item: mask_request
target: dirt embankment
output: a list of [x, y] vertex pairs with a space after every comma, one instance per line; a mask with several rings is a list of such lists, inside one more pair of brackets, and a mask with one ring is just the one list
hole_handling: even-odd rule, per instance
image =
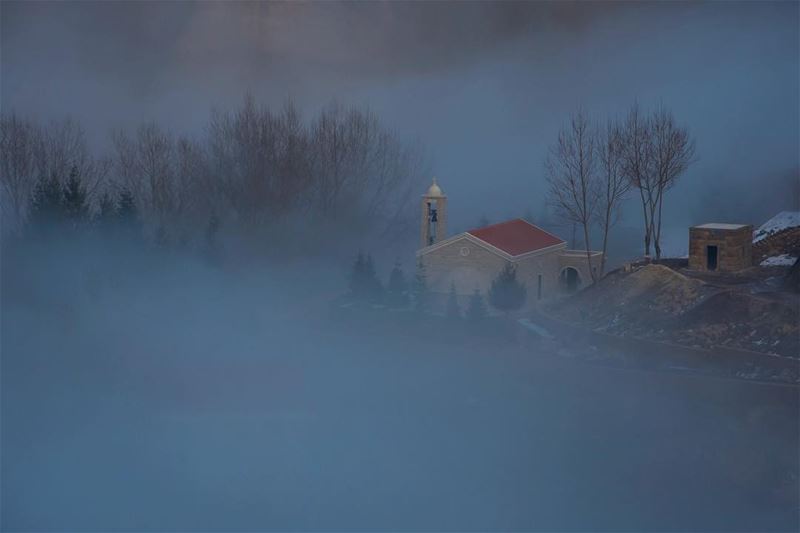
[[789, 356], [800, 356], [800, 300], [793, 295], [773, 293], [763, 290], [763, 280], [731, 285], [698, 279], [662, 265], [651, 264], [637, 269], [632, 272], [615, 271], [596, 284], [571, 297], [552, 304], [547, 311], [560, 318], [581, 323], [595, 330], [621, 336], [631, 336], [671, 342], [693, 347], [710, 348], [721, 346]]
[[789, 257], [796, 258], [800, 256], [800, 227], [791, 227], [777, 231], [762, 238], [754, 242], [752, 247], [753, 257], [753, 264], [758, 265], [772, 257]]

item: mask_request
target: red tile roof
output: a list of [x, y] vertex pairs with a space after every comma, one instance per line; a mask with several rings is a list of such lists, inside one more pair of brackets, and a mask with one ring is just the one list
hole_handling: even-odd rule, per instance
[[511, 255], [515, 256], [542, 249], [551, 246], [564, 243], [563, 240], [522, 219], [515, 219], [468, 231], [471, 235]]

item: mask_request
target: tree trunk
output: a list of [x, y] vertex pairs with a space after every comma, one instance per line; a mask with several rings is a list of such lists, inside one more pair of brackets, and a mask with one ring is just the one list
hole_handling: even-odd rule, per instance
[[655, 199], [651, 198], [648, 204], [650, 215], [650, 232], [655, 254], [655, 260], [659, 260], [661, 255], [660, 240], [660, 208], [663, 196], [663, 191], [660, 186]]
[[584, 236], [584, 240], [589, 271], [592, 281], [596, 281], [596, 277], [592, 265], [590, 249], [589, 234], [588, 222], [583, 223]]
[[640, 192], [640, 196], [642, 201], [644, 222], [645, 231], [644, 240], [644, 247], [645, 257], [650, 256], [650, 247], [651, 229], [650, 220], [648, 219], [648, 215], [647, 202], [643, 190], [639, 188]]
[[603, 231], [603, 238], [601, 263], [600, 272], [600, 278], [604, 277], [606, 262], [606, 257], [611, 214], [611, 209], [607, 206], [606, 211], [604, 224]]
[[661, 229], [662, 214], [663, 198], [663, 191], [659, 193], [658, 206], [658, 220], [657, 225], [655, 229], [655, 240], [656, 258], [658, 261], [661, 257], [660, 237]]
[[657, 244], [655, 238], [655, 234], [654, 213], [652, 209], [651, 210], [649, 224], [649, 238], [650, 242], [653, 246], [653, 250], [655, 253]]

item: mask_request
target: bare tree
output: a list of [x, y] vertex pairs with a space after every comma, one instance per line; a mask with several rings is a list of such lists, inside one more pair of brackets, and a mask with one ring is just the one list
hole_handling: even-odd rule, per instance
[[182, 226], [181, 233], [185, 234], [207, 225], [213, 214], [217, 212], [217, 207], [212, 190], [208, 156], [203, 145], [186, 137], [179, 137], [175, 144], [175, 183], [172, 194], [173, 208], [173, 219]]
[[50, 122], [43, 128], [29, 120], [22, 119], [13, 114], [0, 117], [0, 164], [4, 222], [3, 231], [18, 231], [25, 222], [32, 192], [39, 181], [47, 178], [63, 187], [70, 175], [80, 176], [80, 186], [89, 201], [94, 198], [100, 185], [108, 174], [111, 162], [107, 159], [96, 159], [90, 153], [83, 130], [78, 123], [70, 119]]
[[600, 276], [604, 276], [610, 230], [619, 219], [622, 203], [625, 199], [631, 187], [631, 182], [624, 173], [624, 135], [620, 125], [610, 120], [603, 131], [598, 134], [597, 148], [599, 167], [599, 192], [597, 216], [603, 232], [602, 256], [600, 271]]
[[656, 259], [660, 259], [661, 253], [660, 239], [662, 224], [662, 216], [664, 196], [695, 159], [695, 142], [691, 137], [687, 129], [677, 126], [672, 113], [661, 106], [652, 115], [650, 125], [652, 133], [650, 137], [652, 145], [653, 162], [655, 179], [655, 189], [650, 202], [650, 218], [656, 255]]
[[179, 188], [176, 140], [152, 121], [142, 125], [137, 129], [135, 135], [131, 136], [123, 132], [117, 132], [113, 138], [115, 153], [115, 168], [124, 188], [131, 191], [135, 197], [137, 205], [148, 222], [160, 228], [169, 225], [169, 221], [176, 216], [178, 186]]
[[213, 113], [209, 130], [209, 149], [211, 171], [217, 180], [216, 188], [241, 222], [250, 227], [259, 227], [268, 222], [275, 222], [285, 215], [294, 212], [306, 199], [304, 193], [311, 182], [307, 131], [295, 106], [289, 101], [277, 115], [266, 108], [257, 108], [252, 97], [246, 96], [243, 106], [234, 113]]
[[630, 182], [632, 187], [638, 191], [642, 207], [644, 226], [644, 253], [646, 257], [650, 255], [653, 227], [650, 208], [656, 187], [656, 177], [654, 167], [652, 133], [649, 119], [643, 115], [638, 104], [637, 102], [632, 107], [627, 116], [622, 129], [623, 147], [623, 173]]
[[590, 241], [590, 225], [595, 216], [598, 202], [597, 157], [596, 133], [584, 111], [580, 110], [571, 118], [568, 126], [560, 131], [556, 144], [551, 147], [545, 163], [547, 179], [549, 186], [549, 200], [561, 217], [582, 227], [588, 265], [593, 281], [596, 276], [591, 264]]
[[272, 172], [272, 178], [270, 186], [271, 197], [278, 208], [278, 212], [282, 214], [286, 212], [307, 208], [308, 204], [306, 193], [311, 188], [313, 180], [310, 153], [310, 144], [308, 128], [304, 124], [300, 113], [292, 101], [288, 101], [284, 105], [280, 114], [275, 117], [274, 122], [276, 141], [271, 160]]
[[314, 209], [319, 216], [331, 219], [352, 221], [362, 218], [372, 219], [371, 227], [382, 226], [384, 232], [402, 227], [405, 216], [410, 210], [410, 202], [413, 186], [419, 182], [424, 164], [420, 146], [403, 144], [394, 133], [382, 127], [376, 115], [368, 109], [346, 108], [338, 104], [333, 104], [321, 112], [311, 127], [311, 148], [314, 176], [313, 187]]
[[0, 116], [0, 182], [2, 186], [2, 195], [3, 233], [10, 233], [18, 232], [23, 224], [27, 214], [27, 209], [32, 191], [37, 178], [36, 153], [40, 140], [40, 130], [35, 124], [14, 114]]
[[689, 134], [687, 129], [677, 126], [671, 112], [661, 106], [647, 118], [642, 114], [637, 103], [630, 110], [623, 129], [623, 172], [639, 192], [643, 211], [644, 229], [645, 255], [650, 256], [650, 244], [653, 243], [656, 259], [660, 259], [662, 251], [660, 245], [663, 205], [665, 194], [695, 159], [695, 143]]
[[85, 134], [81, 126], [74, 120], [68, 118], [60, 121], [52, 121], [44, 128], [37, 147], [36, 160], [39, 176], [49, 178], [54, 177], [60, 182], [64, 182], [74, 167], [82, 175], [88, 175], [92, 160], [85, 138]]
[[51, 121], [42, 131], [40, 142], [37, 146], [36, 161], [40, 178], [53, 178], [63, 185], [73, 171], [80, 176], [81, 184], [86, 193], [87, 201], [91, 202], [97, 198], [99, 190], [107, 176], [112, 164], [110, 158], [95, 158], [90, 151], [82, 126], [70, 117], [59, 121]]
[[382, 126], [377, 116], [368, 109], [350, 108], [334, 103], [325, 108], [307, 125], [290, 101], [277, 113], [258, 107], [249, 95], [235, 113], [213, 113], [208, 138], [209, 170], [218, 194], [243, 223], [251, 228], [278, 226], [300, 215], [313, 224], [335, 224], [390, 231], [401, 229], [409, 211], [413, 187], [419, 180], [423, 167], [419, 146], [405, 144], [392, 132]]
[[[212, 112], [206, 136], [197, 140], [176, 136], [150, 121], [131, 131], [118, 131], [112, 135], [112, 159], [94, 159], [87, 147], [81, 127], [74, 121], [51, 122], [46, 130], [14, 116], [3, 116], [0, 126], [3, 216], [21, 223], [35, 183], [43, 176], [62, 187], [69, 175], [80, 176], [81, 188], [98, 208], [114, 205], [112, 198], [124, 192], [134, 202], [145, 226], [163, 239], [176, 236], [181, 243], [207, 225], [212, 215], [222, 216], [248, 230], [269, 230], [277, 236], [286, 233], [294, 242], [298, 226], [290, 224], [298, 217], [323, 226], [333, 222], [362, 230], [352, 235], [375, 237], [381, 230], [392, 233], [410, 225], [410, 198], [424, 171], [421, 147], [403, 142], [368, 109], [331, 105], [310, 122], [304, 121], [298, 109], [289, 101], [278, 112], [257, 105], [248, 95], [240, 107], [228, 113]], [[109, 169], [113, 163], [113, 182], [109, 178]], [[294, 234], [283, 231], [294, 227]]]

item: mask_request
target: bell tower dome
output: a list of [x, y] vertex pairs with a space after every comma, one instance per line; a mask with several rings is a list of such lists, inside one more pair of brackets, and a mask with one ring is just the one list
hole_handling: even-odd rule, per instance
[[434, 177], [431, 185], [426, 193], [422, 196], [421, 211], [421, 240], [420, 244], [421, 248], [432, 245], [446, 238], [446, 214], [447, 198], [442, 191]]

